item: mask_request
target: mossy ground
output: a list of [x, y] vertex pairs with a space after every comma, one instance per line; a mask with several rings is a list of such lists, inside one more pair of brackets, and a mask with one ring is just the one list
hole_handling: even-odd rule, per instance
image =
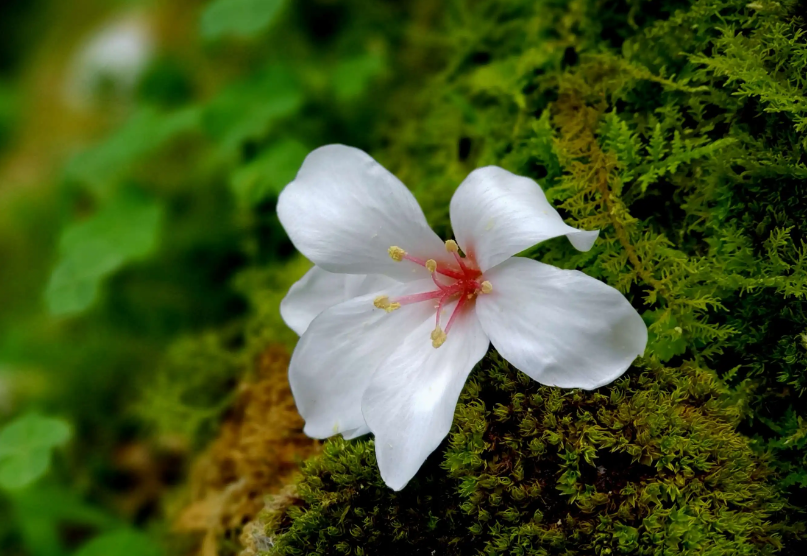
[[580, 0], [567, 2], [457, 2], [444, 12], [441, 31], [445, 68], [394, 101], [374, 154], [414, 190], [439, 234], [451, 237], [446, 207], [455, 186], [474, 168], [493, 163], [538, 180], [572, 226], [602, 230], [593, 251], [577, 254], [562, 240], [552, 241], [523, 254], [567, 268], [577, 268], [622, 290], [649, 323], [651, 337], [647, 353], [620, 381], [593, 394], [543, 389], [488, 362], [465, 389], [449, 445], [434, 455], [411, 486], [398, 495], [383, 489], [374, 471], [371, 442], [326, 442], [324, 455], [305, 466], [297, 504], [264, 517], [269, 554], [453, 554], [732, 554], [799, 553], [798, 535], [785, 522], [783, 491], [796, 513], [803, 511], [806, 480], [804, 403], [807, 248], [802, 229], [807, 217], [803, 191], [807, 178], [806, 30], [804, 2], [713, 0], [659, 2]]
[[473, 374], [461, 398], [450, 438], [429, 460], [413, 482], [398, 494], [385, 486], [376, 469], [373, 441], [329, 441], [323, 455], [306, 463], [297, 490], [298, 499], [264, 513], [261, 519], [268, 554], [377, 554], [400, 555], [537, 554], [772, 554], [782, 545], [782, 527], [774, 524], [785, 504], [768, 480], [771, 473], [766, 461], [755, 453], [748, 440], [733, 430], [738, 416], [713, 373], [687, 365], [680, 369], [662, 368], [628, 374], [606, 390], [587, 392], [541, 386], [491, 353]]
[[300, 460], [319, 452], [319, 442], [306, 437], [302, 432], [302, 420], [296, 411], [286, 376], [289, 360], [286, 350], [278, 345], [267, 349], [256, 358], [250, 378], [239, 385], [237, 400], [228, 411], [217, 436], [205, 453], [196, 460], [191, 476], [189, 496], [184, 500], [174, 525], [176, 532], [191, 533], [190, 544], [200, 556], [232, 554], [238, 551], [238, 536], [244, 524], [253, 519], [264, 506], [266, 496], [277, 492], [289, 481]]

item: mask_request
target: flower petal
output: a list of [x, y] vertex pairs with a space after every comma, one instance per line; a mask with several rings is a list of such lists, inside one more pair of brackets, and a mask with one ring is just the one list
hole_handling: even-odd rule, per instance
[[388, 256], [390, 246], [398, 246], [414, 256], [450, 262], [442, 241], [430, 228], [421, 209], [411, 192], [394, 176], [361, 150], [341, 145], [329, 145], [317, 149], [308, 155], [295, 179], [280, 194], [277, 207], [279, 219], [296, 248], [317, 265], [330, 272], [357, 274], [381, 273], [405, 282], [429, 276], [425, 269], [409, 262], [396, 262]]
[[[366, 426], [361, 410], [361, 400], [374, 372], [404, 338], [425, 321], [433, 318], [434, 308], [428, 303], [405, 306], [391, 313], [375, 308], [373, 304], [376, 294], [370, 294], [351, 299], [327, 309], [314, 319], [298, 342], [289, 366], [289, 381], [298, 410], [306, 422], [304, 430], [307, 435], [316, 438], [325, 438], [338, 433], [350, 434]], [[397, 285], [383, 291], [390, 297], [425, 291], [434, 286], [430, 280]]]
[[328, 308], [351, 298], [376, 292], [399, 283], [383, 275], [352, 275], [332, 273], [314, 266], [297, 282], [292, 286], [280, 305], [280, 313], [285, 323], [299, 335], [303, 334], [315, 317]]
[[362, 400], [362, 410], [368, 425], [375, 436], [377, 460], [382, 477], [388, 486], [400, 491], [415, 474], [431, 452], [436, 449], [449, 432], [458, 398], [469, 374], [475, 365], [487, 352], [489, 341], [481, 327], [472, 306], [467, 306], [453, 325], [445, 343], [438, 349], [432, 348], [430, 334], [434, 328], [433, 319], [423, 323], [405, 339], [376, 372]]
[[369, 428], [365, 425], [358, 428], [342, 432], [342, 436], [343, 436], [345, 440], [351, 440], [367, 434], [371, 432]]
[[567, 236], [575, 248], [582, 251], [590, 250], [599, 232], [578, 230], [565, 224], [558, 213], [548, 201], [540, 186], [529, 178], [521, 177], [499, 167], [490, 166], [474, 170], [460, 185], [454, 194], [450, 204], [450, 217], [456, 240], [467, 255], [474, 257], [481, 270], [487, 270], [529, 247], [548, 239], [563, 235]]
[[546, 385], [594, 389], [611, 382], [624, 373], [635, 358], [643, 353], [647, 342], [647, 327], [637, 312], [619, 291], [578, 271], [563, 270], [528, 259], [515, 257], [486, 272], [485, 277], [493, 286], [492, 293], [478, 296], [476, 309], [482, 326], [497, 351], [514, 366], [534, 379]]

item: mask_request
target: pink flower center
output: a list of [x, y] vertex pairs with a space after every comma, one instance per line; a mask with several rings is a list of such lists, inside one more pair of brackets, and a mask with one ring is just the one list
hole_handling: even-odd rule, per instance
[[[477, 295], [490, 293], [493, 289], [489, 282], [480, 280], [482, 273], [476, 266], [474, 261], [459, 256], [457, 243], [450, 239], [446, 244], [446, 249], [454, 255], [457, 266], [451, 267], [440, 265], [433, 259], [424, 260], [410, 255], [397, 246], [390, 247], [389, 254], [396, 261], [406, 260], [427, 268], [437, 289], [391, 299], [386, 296], [378, 296], [374, 302], [375, 306], [391, 312], [405, 305], [429, 301], [435, 303], [436, 314], [435, 319], [435, 328], [431, 334], [432, 346], [438, 349], [444, 342], [453, 324], [466, 306], [474, 302]], [[457, 302], [443, 330], [441, 327], [441, 316], [446, 305], [456, 299]]]

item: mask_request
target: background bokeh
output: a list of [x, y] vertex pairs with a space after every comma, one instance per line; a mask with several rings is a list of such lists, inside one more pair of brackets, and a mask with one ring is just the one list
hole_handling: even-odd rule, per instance
[[[187, 474], [189, 453], [210, 439], [219, 415], [232, 404], [234, 384], [245, 372], [243, 345], [294, 341], [275, 313], [284, 290], [306, 270], [306, 263], [295, 258], [273, 212], [277, 193], [293, 176], [309, 149], [335, 140], [365, 147], [376, 132], [372, 118], [396, 85], [388, 70], [402, 27], [394, 23], [407, 16], [406, 3], [266, 0], [77, 1], [25, 0], [0, 5], [0, 424], [6, 425], [0, 437], [0, 551], [3, 555], [56, 556], [71, 554], [140, 555], [158, 553], [166, 527], [163, 496]], [[240, 326], [248, 311], [248, 290], [264, 295], [265, 322], [245, 339]], [[234, 323], [229, 345], [204, 333]]]

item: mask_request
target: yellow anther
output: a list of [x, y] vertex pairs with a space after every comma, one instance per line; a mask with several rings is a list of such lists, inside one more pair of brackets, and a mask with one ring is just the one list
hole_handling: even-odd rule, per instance
[[391, 246], [388, 250], [388, 254], [393, 260], [398, 262], [402, 261], [404, 256], [406, 255], [406, 251], [399, 247], [395, 246]]
[[432, 259], [430, 259], [426, 261], [425, 266], [428, 270], [430, 273], [434, 273], [436, 271], [437, 265], [436, 261]]
[[434, 348], [439, 348], [446, 340], [447, 334], [438, 326], [433, 330], [431, 334], [432, 344]]
[[391, 303], [387, 295], [383, 295], [375, 298], [374, 303], [375, 308], [383, 309], [389, 313], [401, 307], [401, 303]]
[[456, 253], [459, 251], [459, 247], [455, 240], [448, 240], [445, 242], [446, 250], [447, 252]]
[[488, 281], [483, 281], [481, 284], [481, 292], [484, 294], [488, 294], [492, 292], [492, 284]]

